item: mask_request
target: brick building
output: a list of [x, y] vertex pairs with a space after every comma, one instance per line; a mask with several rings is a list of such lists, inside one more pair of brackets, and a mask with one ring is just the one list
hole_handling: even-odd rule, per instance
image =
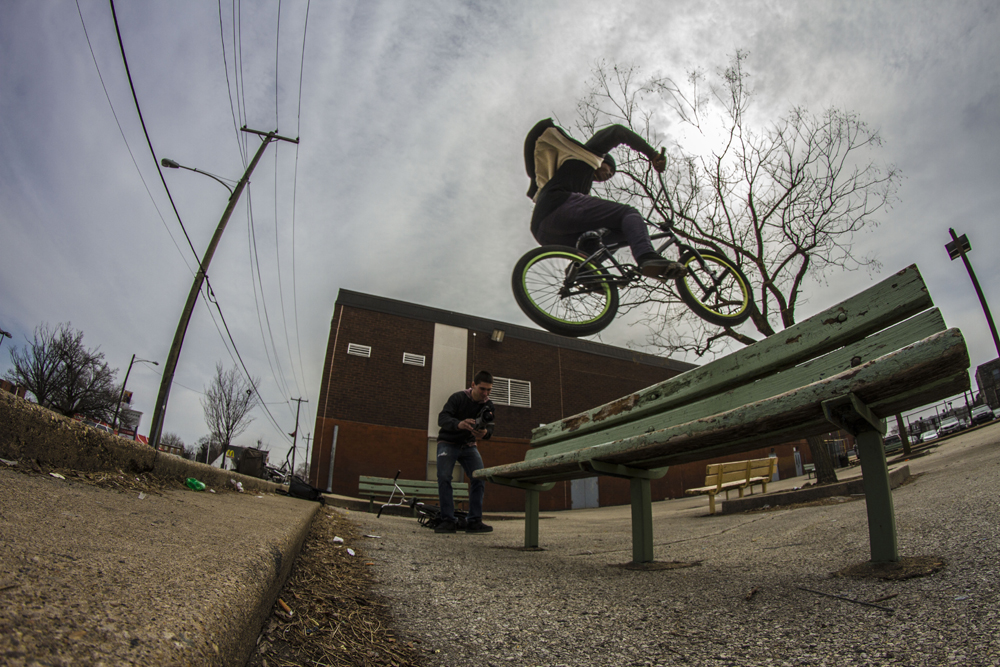
[[1000, 359], [995, 359], [977, 367], [975, 374], [981, 400], [995, 410], [1000, 409]]
[[[449, 394], [469, 386], [477, 370], [489, 370], [495, 377], [492, 399], [496, 406], [495, 437], [479, 446], [487, 467], [524, 459], [533, 427], [572, 415], [636, 391], [693, 368], [691, 364], [588, 341], [562, 337], [545, 331], [340, 289], [334, 310], [319, 397], [309, 475], [312, 485], [336, 494], [357, 496], [359, 475], [393, 477], [399, 469], [402, 478], [436, 480], [437, 417]], [[558, 483], [555, 489], [541, 496], [543, 510], [629, 503], [629, 481], [603, 477]], [[653, 498], [678, 497], [684, 489], [703, 484], [705, 461], [673, 467], [664, 479], [653, 481]], [[488, 511], [523, 511], [523, 492], [488, 484], [485, 505]], [[783, 477], [795, 474], [792, 444], [777, 449]], [[768, 456], [769, 448], [734, 458]]]

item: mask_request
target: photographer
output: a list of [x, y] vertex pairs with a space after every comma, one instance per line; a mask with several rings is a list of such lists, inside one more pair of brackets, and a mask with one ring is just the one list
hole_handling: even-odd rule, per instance
[[438, 533], [456, 533], [458, 526], [454, 514], [452, 475], [455, 462], [459, 462], [469, 479], [470, 495], [468, 520], [464, 530], [468, 533], [484, 533], [493, 531], [492, 527], [482, 523], [482, 513], [485, 484], [482, 479], [473, 478], [473, 472], [484, 467], [477, 445], [477, 440], [491, 438], [493, 428], [493, 403], [488, 399], [492, 389], [493, 377], [489, 372], [481, 371], [475, 375], [472, 387], [451, 395], [439, 415], [438, 422], [440, 428], [438, 436], [437, 463], [439, 494], [442, 521], [434, 530]]

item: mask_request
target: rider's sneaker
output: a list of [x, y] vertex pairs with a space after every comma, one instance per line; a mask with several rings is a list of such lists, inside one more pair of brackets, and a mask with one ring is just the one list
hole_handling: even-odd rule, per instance
[[670, 261], [668, 267], [663, 271], [659, 277], [663, 280], [673, 280], [684, 277], [688, 272], [686, 266], [679, 262]]
[[649, 252], [639, 256], [637, 260], [641, 274], [648, 277], [660, 277], [664, 271], [669, 268], [671, 264], [678, 264], [666, 259], [654, 252]]
[[468, 533], [484, 533], [493, 532], [493, 527], [483, 523], [481, 519], [475, 519], [469, 521], [465, 530]]
[[444, 518], [434, 529], [435, 533], [457, 533], [457, 525], [455, 520]]

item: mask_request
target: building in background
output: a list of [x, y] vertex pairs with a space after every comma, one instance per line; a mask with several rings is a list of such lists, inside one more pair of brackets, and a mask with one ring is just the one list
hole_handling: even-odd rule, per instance
[[2, 390], [16, 395], [21, 398], [26, 398], [26, 387], [19, 386], [4, 379], [0, 379], [0, 390]]
[[[469, 387], [476, 372], [487, 369], [495, 377], [491, 399], [497, 407], [494, 438], [479, 445], [487, 467], [523, 460], [534, 427], [588, 410], [694, 368], [691, 364], [584, 340], [563, 337], [535, 329], [340, 289], [334, 309], [317, 410], [309, 478], [312, 485], [335, 494], [357, 496], [359, 475], [392, 477], [400, 470], [400, 478], [436, 480], [437, 417], [450, 393]], [[603, 477], [559, 482], [554, 490], [540, 495], [543, 510], [626, 504], [630, 501], [628, 480]], [[653, 498], [682, 497], [684, 489], [704, 484], [705, 461], [672, 467], [666, 477], [653, 482]], [[525, 504], [522, 491], [488, 484], [486, 502], [487, 511], [520, 511]], [[802, 442], [777, 448], [783, 478], [794, 474], [794, 444], [803, 449]], [[766, 458], [769, 448], [731, 458]]]
[[1000, 409], [1000, 395], [997, 394], [1000, 389], [1000, 357], [981, 365], [977, 367], [975, 375], [979, 391], [979, 400], [983, 401], [994, 410]]

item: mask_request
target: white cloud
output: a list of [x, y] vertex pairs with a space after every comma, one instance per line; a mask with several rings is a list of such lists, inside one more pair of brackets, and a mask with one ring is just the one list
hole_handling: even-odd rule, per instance
[[[284, 432], [292, 431], [291, 393], [305, 396], [301, 434], [312, 428], [333, 303], [340, 287], [525, 324], [509, 292], [509, 273], [518, 256], [535, 244], [526, 227], [531, 209], [521, 155], [523, 136], [536, 120], [553, 115], [570, 127], [593, 63], [602, 58], [680, 77], [693, 67], [715, 70], [738, 48], [747, 49], [764, 119], [800, 103], [817, 112], [830, 104], [854, 110], [880, 130], [887, 143], [879, 155], [906, 173], [899, 202], [875, 230], [858, 238], [859, 249], [879, 251], [887, 272], [918, 262], [948, 322], [964, 329], [976, 365], [996, 356], [964, 269], [943, 253], [949, 225], [971, 236], [977, 270], [989, 298], [998, 301], [998, 270], [988, 252], [1000, 243], [995, 223], [998, 138], [997, 11], [992, 3], [871, 2], [545, 3], [311, 3], [299, 118], [299, 72], [305, 2], [282, 2], [275, 111], [276, 2], [242, 3], [239, 43], [234, 43], [231, 7], [223, 7], [227, 83], [217, 6], [198, 2], [118, 3], [119, 20], [143, 113], [157, 154], [227, 178], [238, 179], [259, 141], [236, 132], [230, 100], [246, 111], [236, 122], [302, 139], [300, 145], [272, 144], [254, 174], [250, 191], [267, 310], [278, 358], [269, 364], [252, 284], [245, 193], [208, 272], [238, 346]], [[20, 342], [39, 322], [73, 321], [123, 374], [131, 354], [163, 360], [192, 278], [141, 182], [110, 111], [73, 5], [23, 2], [0, 5], [0, 258], [0, 325]], [[194, 263], [162, 187], [136, 116], [107, 3], [88, 0], [80, 4], [113, 105], [152, 197], [190, 266]], [[217, 183], [188, 171], [164, 174], [196, 249], [204, 252], [228, 196]], [[204, 305], [198, 306], [185, 342], [176, 381], [202, 391], [218, 361], [232, 363]], [[175, 385], [165, 427], [192, 443], [206, 431], [196, 393]], [[873, 278], [850, 273], [810, 289], [802, 317], [860, 289]], [[148, 424], [159, 378], [152, 370], [135, 368], [128, 382]], [[260, 414], [244, 440], [261, 436], [283, 454], [283, 440]], [[646, 336], [621, 322], [604, 335], [606, 342], [642, 344]], [[292, 177], [297, 167], [293, 276]], [[280, 364], [286, 383], [273, 379], [274, 364]], [[0, 372], [10, 364], [0, 347]]]

